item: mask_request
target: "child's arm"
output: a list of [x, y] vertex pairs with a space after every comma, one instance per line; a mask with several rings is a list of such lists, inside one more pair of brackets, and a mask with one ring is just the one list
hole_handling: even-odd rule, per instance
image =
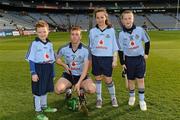
[[118, 53], [120, 61], [121, 66], [122, 64], [123, 69], [126, 69], [124, 57], [124, 55], [123, 51], [119, 50]]
[[30, 60], [29, 62], [31, 75], [33, 75], [37, 74], [35, 68], [35, 63], [34, 62]]
[[115, 51], [113, 55], [113, 61], [112, 66], [113, 68], [117, 66], [117, 51]]
[[145, 53], [144, 58], [147, 59], [149, 54], [150, 46], [150, 42], [151, 41], [145, 43]]
[[56, 63], [62, 66], [69, 75], [71, 70], [70, 68], [69, 68], [67, 64], [66, 64], [59, 58], [57, 58], [56, 61]]
[[64, 68], [67, 73], [70, 74], [71, 68], [70, 70], [69, 66], [62, 61], [61, 58], [64, 54], [64, 50], [61, 48], [60, 48], [57, 53], [56, 59], [56, 63]]
[[117, 56], [118, 52], [117, 51], [119, 50], [117, 41], [116, 36], [115, 30], [113, 28], [114, 33], [112, 34], [114, 34], [113, 39], [114, 40], [113, 43], [113, 61], [112, 66], [113, 68], [117, 66]]
[[143, 36], [142, 39], [145, 43], [145, 53], [144, 58], [147, 59], [149, 54], [150, 46], [150, 38], [146, 31], [143, 29], [141, 30], [143, 30], [142, 35]]
[[118, 56], [119, 54], [120, 64], [122, 65], [123, 69], [126, 69], [124, 56], [123, 47], [123, 38], [121, 34], [121, 31], [119, 34], [118, 46], [119, 44]]
[[30, 46], [26, 55], [26, 60], [29, 62], [31, 75], [32, 79], [32, 81], [37, 82], [39, 79], [35, 69], [35, 62], [32, 61], [35, 61], [36, 45], [34, 44], [37, 44], [33, 41], [30, 45]]
[[29, 62], [31, 75], [32, 75], [32, 81], [37, 82], [39, 79], [35, 69], [35, 63], [34, 62], [30, 60]]

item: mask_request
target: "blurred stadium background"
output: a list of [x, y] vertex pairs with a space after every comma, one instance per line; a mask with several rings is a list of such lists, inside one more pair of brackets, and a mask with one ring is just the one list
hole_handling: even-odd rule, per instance
[[32, 0], [0, 0], [0, 36], [33, 34], [34, 32], [34, 25], [38, 20], [42, 19], [47, 21], [50, 25], [52, 31], [68, 31], [71, 26], [75, 26], [79, 25], [85, 31], [87, 31], [95, 25], [95, 21], [92, 14], [93, 10], [97, 7], [105, 7], [108, 11], [110, 20], [115, 28], [115, 29], [120, 30], [120, 23], [119, 16], [122, 11], [126, 9], [131, 9], [134, 11], [136, 20], [135, 23], [140, 26], [147, 26], [148, 30], [180, 30], [179, 20], [180, 22], [179, 13], [179, 6], [178, 0], [90, 0]]
[[[84, 32], [82, 40], [86, 45], [88, 42], [88, 30], [96, 25], [93, 14], [93, 10], [97, 7], [105, 7], [108, 11], [110, 20], [117, 32], [121, 31], [120, 21], [119, 16], [122, 11], [126, 9], [130, 9], [134, 11], [135, 15], [135, 24], [146, 28], [151, 39], [151, 48], [149, 58], [147, 61], [147, 70], [145, 82], [146, 84], [146, 98], [148, 110], [145, 112], [139, 111], [138, 98], [134, 107], [130, 107], [127, 105], [128, 99], [128, 92], [125, 88], [125, 83], [121, 76], [121, 66], [119, 65], [113, 70], [113, 78], [116, 85], [116, 92], [119, 104], [119, 108], [113, 109], [110, 104], [108, 90], [103, 82], [103, 105], [102, 109], [96, 109], [95, 107], [96, 95], [87, 96], [87, 99], [90, 112], [90, 116], [86, 118], [82, 113], [69, 111], [64, 105], [64, 95], [58, 96], [54, 94], [50, 94], [48, 98], [49, 102], [49, 105], [57, 107], [60, 110], [54, 114], [48, 114], [49, 120], [131, 120], [180, 120], [180, 78], [180, 27], [179, 0], [90, 0], [10, 0], [0, 0], [0, 120], [34, 120], [35, 116], [33, 106], [33, 102], [31, 90], [31, 83], [30, 79], [29, 66], [25, 59], [25, 55], [29, 45], [35, 37], [34, 25], [38, 20], [43, 19], [49, 23], [51, 31], [49, 37], [54, 45], [55, 53], [60, 46], [68, 42], [69, 38], [69, 29], [73, 26], [80, 25]], [[56, 77], [55, 81], [60, 77], [63, 70], [61, 67], [56, 65]]]

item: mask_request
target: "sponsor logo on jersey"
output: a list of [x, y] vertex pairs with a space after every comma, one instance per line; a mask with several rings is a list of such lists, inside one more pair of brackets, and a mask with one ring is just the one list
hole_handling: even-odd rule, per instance
[[81, 69], [76, 66], [78, 66], [76, 61], [72, 61], [71, 64], [71, 65], [70, 69], [73, 70], [79, 70]]
[[106, 38], [110, 38], [110, 35], [108, 34], [107, 33]]
[[130, 49], [135, 49], [139, 47], [140, 46], [137, 46], [134, 40], [131, 40], [129, 44], [130, 45]]
[[98, 41], [98, 46], [95, 48], [102, 49], [107, 49], [107, 48], [104, 44], [104, 39], [103, 41], [102, 39]]
[[139, 35], [137, 33], [135, 36], [135, 39], [139, 39]]
[[44, 54], [44, 58], [46, 61], [50, 60], [49, 54], [47, 53]]

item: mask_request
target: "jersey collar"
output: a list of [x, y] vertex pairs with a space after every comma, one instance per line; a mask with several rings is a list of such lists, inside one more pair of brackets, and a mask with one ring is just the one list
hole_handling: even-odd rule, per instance
[[46, 39], [46, 42], [43, 42], [38, 36], [37, 38], [36, 36], [35, 41], [39, 41], [45, 45], [49, 42], [51, 41], [48, 39]]
[[135, 28], [136, 30], [136, 27], [133, 23], [133, 26], [129, 29], [128, 29], [123, 26], [123, 31], [128, 33], [131, 34], [132, 33]]
[[98, 27], [100, 26], [96, 25], [95, 27], [101, 31], [102, 32], [103, 32], [107, 29], [109, 29], [113, 26], [109, 25], [105, 28], [103, 30]]
[[80, 43], [78, 47], [75, 51], [72, 49], [72, 45], [70, 41], [69, 45], [69, 49], [70, 47], [74, 53], [79, 49], [83, 48], [82, 47], [82, 43]]

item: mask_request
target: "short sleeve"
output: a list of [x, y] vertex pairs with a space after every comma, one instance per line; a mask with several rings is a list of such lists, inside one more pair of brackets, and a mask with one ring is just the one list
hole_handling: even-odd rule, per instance
[[53, 44], [51, 44], [51, 48], [50, 48], [52, 52], [52, 59], [54, 63], [56, 56], [53, 48]]
[[150, 41], [150, 38], [146, 31], [142, 28], [142, 32], [143, 30], [142, 35], [142, 39], [145, 43]]
[[120, 50], [119, 49], [117, 43], [116, 35], [115, 34], [115, 30], [113, 28], [113, 52]]
[[88, 49], [85, 49], [84, 52], [84, 61], [91, 59], [90, 58], [90, 53]]
[[123, 37], [121, 31], [119, 34], [118, 42], [118, 46], [120, 51], [123, 51]]
[[25, 58], [27, 61], [31, 61], [35, 62], [35, 59], [36, 47], [35, 41], [31, 43], [28, 50], [27, 55], [26, 53], [26, 58]]
[[92, 32], [91, 34], [92, 30], [90, 30], [89, 35], [89, 40], [88, 47], [91, 48], [92, 47], [91, 43], [92, 45]]
[[60, 48], [59, 49], [57, 53], [56, 58], [56, 59], [62, 57], [64, 55], [64, 51], [62, 47]]

